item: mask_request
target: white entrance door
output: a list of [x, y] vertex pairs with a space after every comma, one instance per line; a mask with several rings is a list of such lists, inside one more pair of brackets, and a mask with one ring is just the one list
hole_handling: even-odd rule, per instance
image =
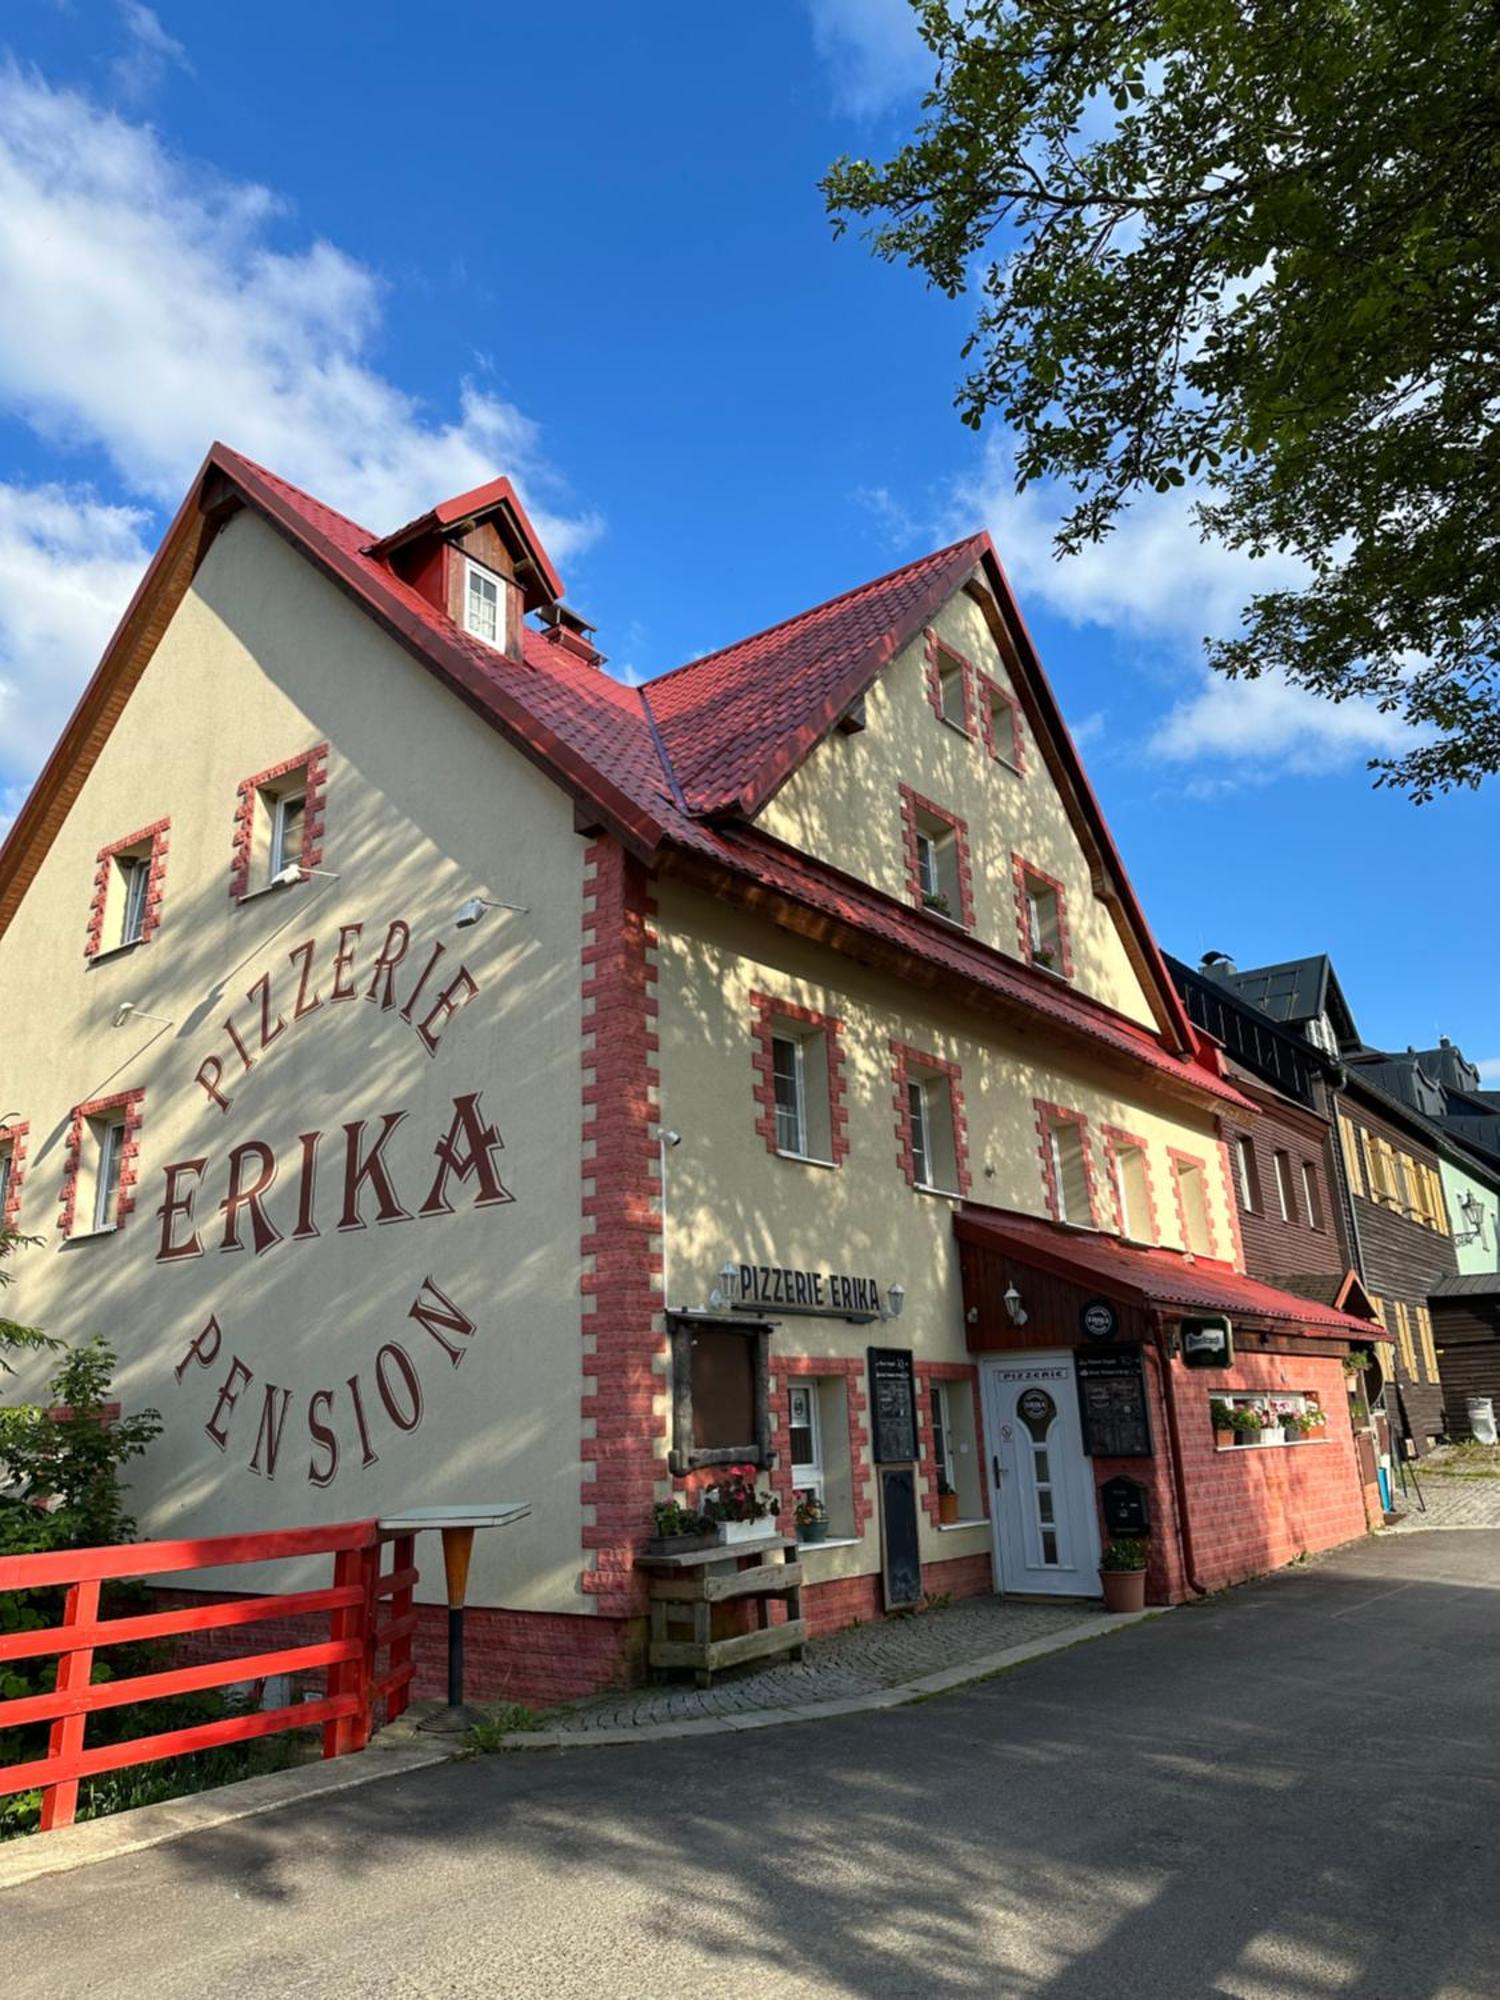
[[1084, 1456], [1072, 1353], [1065, 1351], [996, 1357], [983, 1363], [985, 1416], [990, 1465], [997, 1572], [1002, 1592], [1097, 1596], [1099, 1540], [1091, 1463]]

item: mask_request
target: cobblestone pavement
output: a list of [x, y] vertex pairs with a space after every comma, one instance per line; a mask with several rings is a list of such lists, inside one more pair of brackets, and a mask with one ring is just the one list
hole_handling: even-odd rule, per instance
[[1500, 1478], [1443, 1476], [1438, 1469], [1444, 1455], [1438, 1451], [1419, 1464], [1416, 1477], [1426, 1506], [1424, 1512], [1408, 1480], [1408, 1491], [1403, 1497], [1398, 1490], [1397, 1503], [1404, 1517], [1393, 1531], [1402, 1533], [1437, 1528], [1500, 1528]]
[[699, 1690], [689, 1679], [610, 1694], [547, 1714], [543, 1728], [571, 1732], [619, 1729], [710, 1718], [867, 1695], [1049, 1637], [1088, 1620], [1106, 1630], [1111, 1621], [1101, 1608], [1082, 1603], [1020, 1604], [991, 1596], [852, 1628], [808, 1644], [803, 1661], [726, 1675], [709, 1690]]

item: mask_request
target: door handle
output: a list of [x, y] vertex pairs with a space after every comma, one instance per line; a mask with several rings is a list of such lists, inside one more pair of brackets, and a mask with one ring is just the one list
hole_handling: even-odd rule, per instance
[[992, 1454], [992, 1465], [994, 1485], [998, 1489], [1002, 1482], [1002, 1474], [998, 1454]]

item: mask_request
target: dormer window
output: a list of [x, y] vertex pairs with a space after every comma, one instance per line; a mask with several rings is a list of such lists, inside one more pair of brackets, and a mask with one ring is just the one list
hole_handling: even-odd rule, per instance
[[504, 640], [503, 579], [468, 558], [466, 564], [464, 624], [467, 631], [490, 646], [503, 649]]

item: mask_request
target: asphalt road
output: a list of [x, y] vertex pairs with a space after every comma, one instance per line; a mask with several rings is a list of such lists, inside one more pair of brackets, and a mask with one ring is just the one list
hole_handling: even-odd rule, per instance
[[635, 1748], [502, 1755], [412, 1774], [8, 1891], [0, 1899], [0, 1980], [13, 2000], [225, 1995], [562, 1996], [638, 2000], [844, 1995], [985, 1996], [985, 2000], [1164, 2000], [1208, 1994], [1295, 2000], [1495, 2000], [1500, 1978], [1500, 1532], [1393, 1537], [1022, 1668], [962, 1694], [867, 1717]]

